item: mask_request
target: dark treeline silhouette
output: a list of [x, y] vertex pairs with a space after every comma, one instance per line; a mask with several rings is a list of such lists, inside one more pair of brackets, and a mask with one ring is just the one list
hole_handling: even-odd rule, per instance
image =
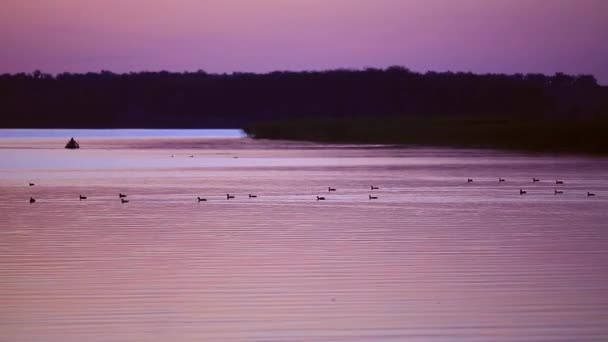
[[425, 116], [507, 117], [512, 118], [598, 117], [608, 114], [608, 89], [598, 85], [594, 77], [589, 75], [572, 76], [559, 73], [555, 75], [530, 74], [503, 75], [497, 74], [477, 75], [469, 73], [436, 72], [418, 73], [396, 66], [385, 69], [339, 70], [307, 72], [293, 72], [209, 74], [202, 71], [181, 73], [161, 72], [145, 72], [120, 74], [104, 71], [97, 73], [48, 75], [38, 71], [28, 74], [0, 75], [0, 127], [11, 128], [183, 128], [246, 127], [255, 123], [279, 120], [300, 120], [304, 118], [400, 117]]
[[605, 136], [608, 131], [608, 118], [594, 117], [585, 118], [581, 117], [573, 118], [560, 117], [549, 120], [540, 118], [530, 119], [496, 117], [479, 118], [426, 116], [414, 117], [398, 117], [371, 118], [364, 117], [352, 118], [308, 118], [254, 123], [245, 128], [245, 133], [254, 138], [312, 141], [334, 143], [399, 144], [406, 145], [466, 147], [473, 148], [485, 147], [516, 150], [583, 153], [598, 154], [608, 154], [608, 140]]

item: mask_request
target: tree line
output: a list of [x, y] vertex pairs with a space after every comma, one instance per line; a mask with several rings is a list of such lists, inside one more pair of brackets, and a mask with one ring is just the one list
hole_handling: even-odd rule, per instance
[[0, 75], [0, 127], [9, 128], [196, 128], [243, 127], [260, 122], [309, 118], [370, 118], [435, 116], [448, 117], [508, 117], [512, 118], [599, 117], [608, 115], [608, 88], [599, 85], [592, 75], [568, 75], [561, 73], [549, 76], [540, 74], [482, 74], [443, 72], [418, 73], [399, 66], [383, 69], [306, 71], [298, 72], [280, 71], [262, 74], [248, 73], [213, 74], [202, 71], [178, 73], [164, 71], [117, 74], [107, 71], [80, 74], [66, 73], [51, 75], [41, 72]]

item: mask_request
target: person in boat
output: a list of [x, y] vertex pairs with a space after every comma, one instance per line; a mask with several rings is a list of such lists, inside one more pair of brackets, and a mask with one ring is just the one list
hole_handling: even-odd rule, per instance
[[77, 141], [72, 137], [66, 145], [65, 148], [70, 149], [78, 149], [79, 147], [79, 145]]

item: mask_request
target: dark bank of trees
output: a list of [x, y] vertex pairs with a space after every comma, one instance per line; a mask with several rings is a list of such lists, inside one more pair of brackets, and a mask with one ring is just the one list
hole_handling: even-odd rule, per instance
[[313, 119], [345, 119], [344, 124], [351, 118], [372, 120], [401, 119], [411, 117], [457, 117], [508, 118], [517, 120], [602, 117], [608, 115], [608, 89], [598, 85], [595, 79], [590, 75], [573, 76], [562, 74], [547, 76], [539, 74], [515, 75], [476, 75], [469, 73], [415, 73], [401, 67], [391, 67], [387, 69], [337, 70], [313, 72], [274, 72], [266, 74], [239, 73], [227, 74], [209, 74], [202, 71], [181, 73], [151, 72], [116, 74], [109, 72], [78, 74], [65, 73], [53, 76], [39, 72], [28, 74], [0, 75], [0, 127], [9, 128], [182, 128], [251, 127], [262, 122]]
[[290, 120], [283, 120], [254, 123], [245, 128], [245, 133], [254, 138], [311, 141], [333, 143], [397, 144], [404, 145], [437, 146], [476, 148], [493, 148], [530, 151], [583, 153], [608, 155], [608, 140], [605, 135], [608, 130], [608, 117], [561, 117], [550, 119], [543, 118], [469, 117], [441, 117], [437, 116], [393, 117], [380, 118], [309, 118]]

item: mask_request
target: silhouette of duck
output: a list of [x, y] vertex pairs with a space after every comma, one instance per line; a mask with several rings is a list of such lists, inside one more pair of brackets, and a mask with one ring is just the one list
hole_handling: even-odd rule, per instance
[[328, 187], [328, 192], [336, 191], [336, 188], [334, 188]]
[[259, 196], [250, 194], [248, 195], [250, 199], [252, 198], [256, 198]]
[[119, 198], [124, 198], [128, 196], [125, 194], [119, 193]]
[[326, 198], [321, 196], [316, 196], [317, 201], [322, 200], [326, 200]]
[[467, 181], [467, 183], [469, 183], [473, 182], [473, 179], [468, 178]]
[[555, 184], [564, 184], [564, 182], [560, 180], [556, 180]]
[[590, 192], [587, 192], [587, 196], [590, 197], [595, 196], [595, 194]]
[[79, 200], [85, 200], [88, 198], [86, 196], [80, 195], [79, 196]]
[[374, 185], [370, 186], [370, 189], [373, 190], [379, 190], [379, 187], [373, 186]]
[[37, 201], [32, 197], [30, 197], [29, 202], [30, 203], [34, 203]]
[[499, 178], [499, 182], [504, 182], [507, 181], [503, 178]]
[[125, 204], [123, 203], [129, 203], [129, 200], [122, 198], [121, 199], [121, 203]]
[[227, 194], [227, 196], [226, 194], [227, 200], [232, 199], [236, 198], [234, 197], [236, 196], [232, 195]]
[[528, 192], [524, 191], [526, 190], [520, 189], [519, 194], [520, 192], [520, 195], [526, 194]]
[[204, 198], [201, 198], [199, 195], [199, 197], [197, 197], [197, 201], [200, 202], [204, 202], [208, 200]]
[[379, 197], [375, 196], [369, 195], [369, 200], [379, 199], [377, 198]]
[[562, 194], [563, 194], [563, 191], [557, 190], [555, 188], [554, 193], [555, 195]]
[[541, 179], [534, 178], [532, 180], [533, 183], [541, 181], [539, 180]]
[[29, 183], [29, 186], [35, 186], [35, 183]]

